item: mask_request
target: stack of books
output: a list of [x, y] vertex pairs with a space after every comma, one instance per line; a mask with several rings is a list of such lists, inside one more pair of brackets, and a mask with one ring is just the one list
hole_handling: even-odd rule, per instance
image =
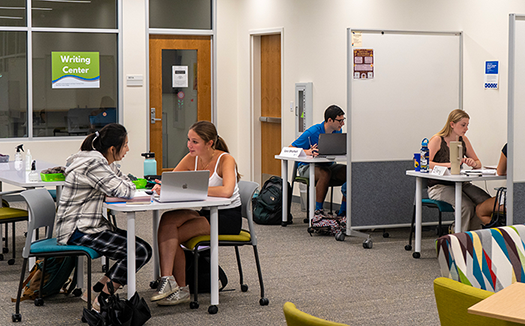
[[106, 197], [105, 203], [116, 204], [133, 204], [140, 205], [149, 204], [151, 203], [153, 199], [153, 195], [148, 194], [143, 191], [139, 190], [137, 190], [132, 198], [109, 197]]

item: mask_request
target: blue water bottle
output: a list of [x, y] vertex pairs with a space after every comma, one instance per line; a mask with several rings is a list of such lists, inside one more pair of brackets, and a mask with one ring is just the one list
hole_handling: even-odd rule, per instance
[[422, 141], [421, 146], [422, 146], [420, 152], [420, 172], [423, 173], [428, 173], [429, 171], [429, 153], [428, 144], [429, 140], [425, 137]]
[[141, 156], [145, 157], [144, 164], [144, 177], [148, 176], [157, 175], [157, 163], [155, 159], [155, 154], [151, 152], [147, 152], [149, 153], [142, 153]]

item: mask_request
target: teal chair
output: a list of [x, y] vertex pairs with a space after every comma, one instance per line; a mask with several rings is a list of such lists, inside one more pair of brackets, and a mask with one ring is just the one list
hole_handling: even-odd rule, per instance
[[[58, 245], [57, 238], [52, 238], [56, 212], [55, 203], [52, 197], [46, 189], [38, 188], [20, 193], [27, 203], [31, 216], [29, 223], [25, 246], [22, 253], [24, 259], [22, 267], [16, 303], [15, 312], [12, 316], [12, 321], [17, 322], [21, 321], [20, 304], [22, 290], [29, 257], [44, 257], [43, 272], [45, 276], [46, 260], [50, 257], [81, 256], [86, 256], [87, 260], [87, 289], [91, 289], [91, 260], [101, 256], [94, 250], [83, 246], [67, 245]], [[40, 228], [45, 228], [45, 236], [41, 239], [33, 241], [31, 235]], [[42, 296], [43, 281], [40, 285], [39, 297], [35, 299], [35, 305], [40, 306], [44, 304]], [[87, 307], [91, 311], [91, 291], [88, 291]]]

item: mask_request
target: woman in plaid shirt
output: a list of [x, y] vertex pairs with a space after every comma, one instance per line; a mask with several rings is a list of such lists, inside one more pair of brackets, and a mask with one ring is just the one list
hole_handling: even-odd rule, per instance
[[[127, 283], [127, 234], [125, 230], [118, 229], [103, 216], [103, 203], [106, 196], [130, 198], [134, 195], [135, 187], [131, 180], [120, 171], [116, 163], [122, 159], [129, 150], [127, 132], [124, 126], [114, 123], [104, 126], [101, 130], [87, 136], [81, 146], [81, 150], [67, 159], [66, 177], [57, 212], [57, 223], [56, 227], [57, 239], [60, 244], [80, 245], [91, 248], [116, 262], [92, 289], [96, 292], [101, 292], [99, 300], [107, 298], [109, 294], [106, 283], [111, 280], [116, 290]], [[151, 245], [137, 237], [136, 242], [136, 261], [137, 271], [150, 260], [152, 253]], [[93, 304], [94, 309], [99, 310], [99, 303], [96, 299]]]

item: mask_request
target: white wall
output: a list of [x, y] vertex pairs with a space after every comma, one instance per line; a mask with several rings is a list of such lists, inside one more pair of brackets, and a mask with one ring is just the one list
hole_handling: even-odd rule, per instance
[[[285, 125], [294, 125], [294, 115], [287, 109], [290, 101], [294, 101], [294, 83], [312, 81], [314, 86], [314, 122], [322, 121], [324, 109], [330, 104], [336, 103], [346, 110], [346, 82], [347, 74], [346, 61], [347, 55], [346, 28], [443, 31], [464, 31], [464, 108], [471, 116], [469, 136], [483, 164], [497, 164], [500, 149], [506, 141], [508, 13], [525, 13], [525, 1], [504, 1], [496, 3], [487, 0], [441, 1], [406, 0], [402, 1], [314, 0], [220, 0], [219, 5], [218, 32], [220, 42], [227, 36], [237, 40], [237, 50], [219, 47], [218, 56], [219, 82], [219, 123], [224, 116], [236, 116], [238, 121], [237, 132], [238, 148], [249, 148], [249, 140], [246, 136], [246, 126], [250, 125], [250, 76], [249, 31], [284, 27], [284, 54], [283, 111], [282, 118]], [[223, 70], [232, 71], [236, 54], [238, 106], [224, 105], [226, 99], [235, 94], [225, 94], [220, 74]], [[484, 62], [489, 60], [500, 60], [500, 90], [483, 90]], [[294, 140], [294, 128], [286, 128], [282, 138], [282, 145], [286, 146]], [[236, 155], [242, 170], [248, 162], [246, 156]], [[370, 133], [373, 138], [374, 117], [370, 116]], [[407, 134], [393, 135], [402, 141], [411, 136]], [[230, 11], [220, 9], [226, 6], [234, 9]]]
[[[508, 13], [525, 13], [525, 2], [520, 0], [493, 1], [483, 0], [452, 1], [406, 0], [388, 1], [372, 0], [218, 0], [217, 42], [218, 122], [219, 134], [225, 138], [238, 162], [240, 173], [246, 176], [250, 175], [251, 158], [249, 154], [251, 125], [250, 108], [250, 30], [284, 28], [283, 114], [283, 123], [290, 126], [294, 125], [294, 115], [288, 109], [290, 101], [294, 101], [294, 83], [313, 81], [314, 122], [322, 121], [325, 107], [334, 103], [346, 110], [347, 47], [346, 40], [346, 28], [458, 31], [464, 31], [464, 108], [471, 116], [469, 136], [483, 164], [497, 164], [500, 148], [506, 142]], [[123, 5], [123, 70], [120, 77], [124, 79], [127, 74], [142, 74], [145, 78], [145, 87], [123, 87], [122, 107], [124, 111], [123, 122], [129, 132], [130, 151], [122, 162], [123, 171], [141, 175], [143, 158], [139, 155], [148, 149], [148, 111], [146, 79], [148, 66], [146, 52], [147, 46], [145, 0], [124, 0]], [[44, 141], [0, 141], [0, 153], [14, 155], [14, 147], [21, 142], [32, 151], [33, 158], [63, 164], [68, 156], [78, 150], [82, 139], [61, 139]], [[484, 62], [488, 60], [500, 60], [500, 90], [483, 90]], [[294, 139], [294, 128], [285, 128], [281, 145], [289, 145]], [[370, 117], [370, 132], [373, 137], [374, 117]], [[403, 140], [410, 134], [395, 135]]]

